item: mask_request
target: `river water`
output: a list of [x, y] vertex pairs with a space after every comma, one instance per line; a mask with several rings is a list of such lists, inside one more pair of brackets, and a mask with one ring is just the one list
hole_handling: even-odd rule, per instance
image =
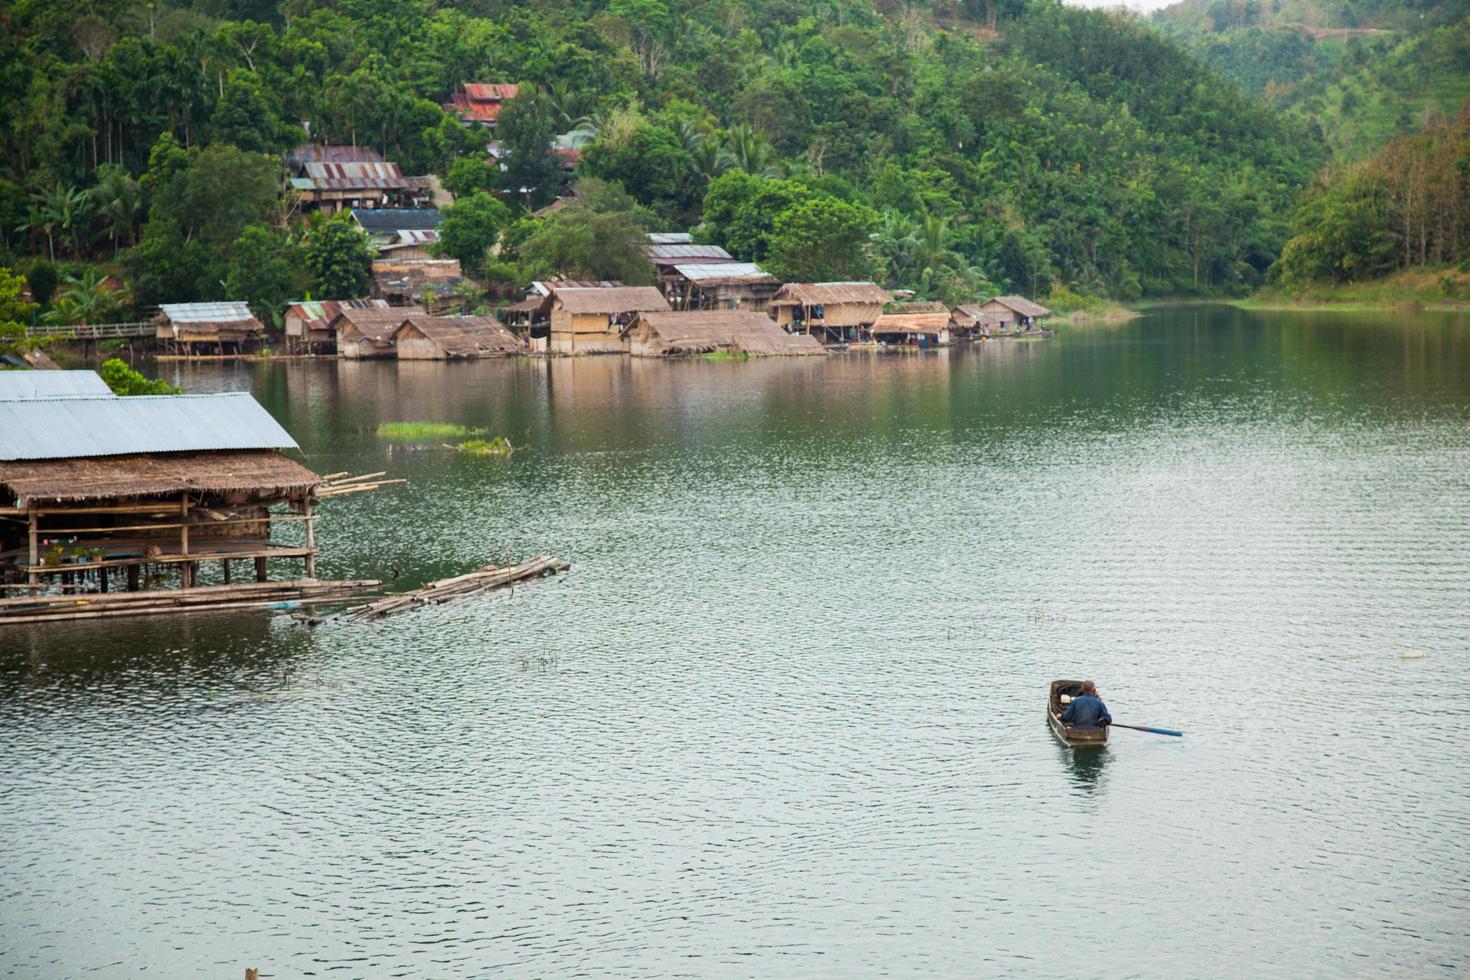
[[[288, 427], [317, 472], [387, 470], [412, 482], [324, 504], [320, 575], [420, 582], [496, 559], [550, 553], [575, 563], [569, 575], [375, 624], [303, 626], [285, 613], [244, 612], [6, 629], [0, 636], [0, 974], [18, 976], [292, 976], [671, 975], [1466, 975], [1470, 966], [1470, 319], [1256, 313], [1200, 308], [1163, 311], [1123, 325], [1073, 328], [1053, 340], [913, 355], [846, 354], [822, 360], [663, 363], [608, 359], [466, 364], [284, 363], [163, 367], [191, 391], [249, 389]], [[1093, 676], [1118, 721], [1186, 729], [1184, 740], [1118, 730], [1105, 753], [1072, 752], [1055, 743], [1042, 718], [1048, 680]], [[522, 449], [507, 461], [383, 441], [379, 421], [458, 422], [508, 436]]]

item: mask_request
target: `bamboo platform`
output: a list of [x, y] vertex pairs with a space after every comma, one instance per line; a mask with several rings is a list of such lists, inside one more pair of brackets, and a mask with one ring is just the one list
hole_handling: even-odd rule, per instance
[[385, 597], [345, 613], [345, 618], [350, 621], [368, 621], [430, 605], [440, 604], [533, 578], [554, 575], [569, 568], [568, 563], [546, 556], [540, 557], [505, 568], [488, 565], [466, 574], [433, 582], [418, 589]]
[[0, 599], [0, 625], [154, 614], [187, 611], [207, 611], [271, 606], [350, 602], [384, 584], [377, 580], [328, 580], [303, 579], [297, 580], [230, 584], [177, 589], [130, 592], [51, 595]]

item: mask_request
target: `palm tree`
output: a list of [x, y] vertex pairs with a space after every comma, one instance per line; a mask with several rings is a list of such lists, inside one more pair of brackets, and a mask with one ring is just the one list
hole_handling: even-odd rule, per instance
[[122, 168], [107, 167], [98, 184], [87, 192], [96, 213], [105, 223], [107, 233], [114, 245], [114, 255], [118, 251], [120, 238], [126, 238], [129, 244], [133, 243], [137, 215], [140, 204], [140, 194], [137, 182]]
[[71, 238], [73, 255], [78, 251], [77, 231], [84, 223], [85, 212], [88, 202], [85, 194], [58, 181], [53, 190], [43, 190], [35, 194], [36, 210], [45, 216], [48, 240], [51, 251], [51, 258], [54, 259], [54, 234], [58, 232]]
[[739, 123], [732, 126], [726, 133], [722, 148], [730, 167], [741, 169], [751, 174], [777, 180], [782, 174], [780, 162], [771, 146], [747, 124]]
[[68, 275], [64, 279], [65, 287], [42, 319], [51, 324], [93, 323], [106, 321], [114, 315], [120, 304], [121, 292], [108, 287], [104, 273], [96, 268], [85, 270], [80, 277]]

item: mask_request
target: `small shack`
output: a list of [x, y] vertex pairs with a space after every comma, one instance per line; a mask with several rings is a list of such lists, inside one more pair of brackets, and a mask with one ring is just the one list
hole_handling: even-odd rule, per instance
[[474, 359], [482, 357], [510, 356], [522, 352], [524, 343], [492, 316], [459, 316], [437, 317], [422, 316], [405, 319], [390, 338], [399, 360], [435, 360]]
[[331, 322], [331, 329], [335, 336], [338, 355], [353, 360], [390, 358], [394, 356], [393, 335], [399, 326], [410, 317], [427, 315], [427, 311], [420, 307], [342, 308]]
[[552, 354], [571, 355], [624, 352], [626, 348], [622, 333], [638, 313], [668, 311], [670, 307], [663, 295], [654, 287], [615, 286], [586, 288], [553, 288], [542, 304], [550, 324], [549, 349]]
[[824, 344], [842, 344], [866, 339], [871, 327], [882, 314], [883, 306], [892, 301], [892, 294], [871, 281], [847, 281], [818, 283], [789, 283], [781, 287], [771, 302], [771, 311], [778, 325], [791, 332], [811, 334]]
[[692, 310], [739, 309], [765, 313], [781, 284], [777, 278], [767, 273], [755, 263], [695, 261], [675, 264], [669, 273], [660, 275], [660, 286], [675, 309]]
[[964, 304], [953, 309], [951, 313], [951, 331], [954, 339], [970, 339], [986, 337], [1004, 321], [1001, 313], [984, 309], [983, 304]]
[[[122, 575], [128, 592], [176, 574], [179, 587], [197, 585], [201, 562], [219, 562], [224, 582], [230, 581], [232, 562], [245, 561], [258, 581], [265, 581], [269, 559], [304, 560], [305, 577], [314, 579], [316, 550], [312, 528], [314, 492], [323, 479], [279, 452], [297, 444], [248, 393], [202, 395], [0, 399], [0, 590], [18, 587], [32, 594], [58, 587], [64, 592], [105, 591]], [[272, 541], [272, 529], [279, 522], [305, 523], [304, 543], [282, 545]], [[271, 514], [270, 507], [286, 504], [289, 514]]]
[[155, 320], [155, 336], [164, 350], [176, 354], [241, 352], [264, 337], [264, 327], [244, 302], [207, 302], [197, 303], [162, 304]]
[[686, 234], [684, 241], [659, 241], [654, 239], [682, 237], [674, 233], [661, 233], [656, 236], [651, 234], [648, 243], [643, 246], [643, 253], [655, 267], [658, 285], [668, 294], [682, 293], [687, 286], [676, 269], [681, 264], [725, 265], [737, 262], [724, 248], [716, 245], [701, 245], [692, 243]]
[[945, 304], [938, 302], [912, 302], [894, 304], [872, 325], [871, 334], [873, 341], [890, 346], [911, 346], [920, 347], [943, 346], [950, 344], [950, 310]]
[[640, 313], [627, 331], [629, 350], [634, 356], [649, 357], [687, 356], [714, 353], [726, 353], [758, 356], [823, 355], [825, 350], [812, 336], [788, 334], [765, 314], [747, 310], [710, 310], [689, 312], [656, 312]]
[[1038, 328], [1038, 320], [1051, 315], [1052, 311], [1047, 308], [1019, 296], [1009, 295], [994, 298], [979, 306], [981, 311], [998, 316], [997, 327], [998, 332], [1008, 334], [1030, 332]]
[[336, 334], [333, 328], [333, 322], [339, 312], [345, 309], [388, 309], [387, 301], [370, 299], [353, 300], [295, 301], [288, 305], [284, 318], [287, 353], [333, 353], [336, 349]]
[[420, 259], [378, 259], [371, 263], [372, 287], [373, 298], [385, 300], [390, 306], [403, 307], [418, 304], [424, 305], [432, 312], [441, 312], [462, 305], [455, 292], [465, 280], [459, 262], [451, 259], [430, 260]]
[[394, 162], [325, 162], [309, 161], [302, 164], [300, 175], [291, 177], [290, 183], [303, 210], [323, 210], [333, 213], [349, 208], [378, 207], [391, 203], [412, 203], [416, 190]]

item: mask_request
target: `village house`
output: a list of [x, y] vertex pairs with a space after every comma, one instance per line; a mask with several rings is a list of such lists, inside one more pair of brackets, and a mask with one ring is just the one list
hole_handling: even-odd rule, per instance
[[981, 304], [965, 304], [955, 307], [951, 312], [951, 331], [954, 339], [970, 339], [986, 337], [1003, 322], [1004, 316], [998, 312], [985, 310]]
[[748, 310], [731, 309], [687, 312], [646, 312], [638, 314], [627, 331], [629, 353], [642, 357], [667, 357], [722, 353], [756, 356], [822, 355], [827, 352], [812, 336], [788, 334], [765, 314]]
[[440, 210], [433, 208], [393, 208], [389, 209], [353, 209], [352, 218], [368, 237], [381, 258], [399, 260], [435, 258], [428, 251], [427, 246], [437, 239], [437, 230], [440, 220]]
[[322, 210], [333, 213], [352, 208], [380, 208], [390, 203], [409, 205], [415, 201], [414, 182], [404, 176], [396, 163], [384, 162], [307, 162], [302, 165], [301, 173], [289, 179], [301, 211]]
[[818, 283], [789, 283], [782, 286], [772, 300], [770, 308], [777, 324], [790, 332], [810, 334], [824, 344], [839, 344], [866, 340], [870, 329], [882, 314], [883, 306], [892, 301], [892, 294], [873, 282], [849, 281]]
[[697, 260], [673, 264], [669, 273], [660, 275], [660, 287], [676, 310], [742, 309], [765, 313], [781, 282], [754, 263]]
[[884, 314], [877, 319], [870, 330], [873, 341], [890, 346], [912, 346], [921, 347], [944, 346], [950, 343], [950, 310], [945, 304], [938, 302], [893, 303]]
[[460, 307], [463, 303], [455, 293], [465, 281], [458, 259], [378, 259], [371, 262], [372, 298], [385, 300], [390, 306], [401, 307], [418, 304], [427, 306], [432, 313]]
[[385, 309], [389, 307], [385, 300], [359, 299], [354, 300], [294, 301], [287, 306], [284, 317], [284, 329], [288, 353], [333, 353], [336, 349], [336, 334], [332, 326], [333, 321], [342, 309]]
[[471, 83], [465, 84], [450, 96], [450, 101], [442, 106], [445, 112], [456, 117], [465, 125], [482, 127], [493, 130], [504, 105], [518, 95], [519, 85], [515, 83]]
[[113, 396], [113, 392], [99, 374], [91, 370], [0, 370], [0, 400], [10, 400], [40, 398], [105, 397]]
[[999, 317], [995, 332], [1011, 333], [1028, 332], [1037, 328], [1037, 321], [1051, 315], [1051, 311], [1047, 308], [1019, 296], [1008, 295], [997, 297], [980, 305], [980, 311], [989, 314], [994, 314]]
[[552, 289], [542, 304], [549, 324], [549, 352], [561, 355], [620, 353], [627, 349], [621, 333], [639, 312], [669, 310], [669, 303], [655, 287], [601, 286], [591, 288], [559, 287]]
[[207, 302], [196, 303], [162, 304], [155, 319], [155, 337], [165, 351], [183, 354], [240, 352], [264, 338], [264, 327], [244, 302]]
[[[313, 493], [322, 478], [279, 452], [297, 444], [248, 393], [117, 398], [111, 394], [59, 396], [55, 387], [40, 385], [37, 397], [15, 398], [15, 386], [0, 385], [0, 517], [0, 585], [31, 591], [138, 591], [146, 582], [176, 570], [180, 587], [196, 586], [201, 562], [217, 562], [227, 583], [232, 563], [245, 562], [257, 581], [266, 581], [269, 559], [301, 560], [306, 578], [314, 578], [316, 550], [312, 528]], [[305, 545], [279, 545], [272, 541], [272, 526], [283, 519], [305, 523]], [[291, 515], [272, 516], [269, 507], [287, 504]]]
[[424, 316], [405, 319], [391, 337], [398, 360], [450, 360], [513, 355], [524, 351], [524, 343], [491, 316], [464, 316], [432, 317]]
[[420, 307], [343, 307], [330, 322], [330, 329], [335, 335], [337, 353], [344, 358], [354, 360], [389, 358], [394, 356], [393, 335], [399, 326], [408, 318], [427, 315], [427, 311]]

